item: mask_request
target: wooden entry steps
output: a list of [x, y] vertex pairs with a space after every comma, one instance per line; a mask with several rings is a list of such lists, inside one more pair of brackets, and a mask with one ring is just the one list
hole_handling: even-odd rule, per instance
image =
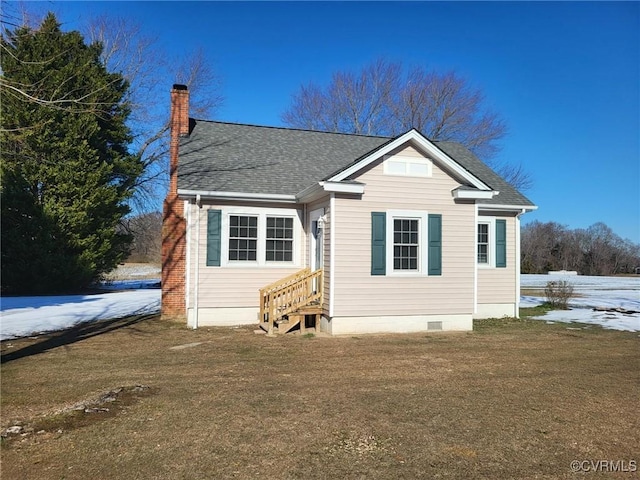
[[323, 310], [321, 306], [317, 305], [309, 305], [288, 314], [286, 318], [276, 321], [274, 325], [269, 322], [261, 322], [259, 326], [270, 335], [283, 334], [288, 332], [298, 325], [300, 325], [300, 334], [306, 334], [306, 316], [314, 316], [314, 327], [315, 332], [320, 332], [320, 320]]
[[320, 318], [322, 313], [323, 291], [323, 270], [310, 271], [309, 267], [290, 275], [259, 290], [259, 302], [260, 308], [258, 316], [259, 324], [262, 329], [266, 330], [269, 335], [273, 335], [277, 328], [278, 333], [285, 333], [293, 329], [296, 325], [300, 325], [301, 332], [305, 331], [305, 319], [307, 315], [314, 316], [316, 331], [319, 331]]

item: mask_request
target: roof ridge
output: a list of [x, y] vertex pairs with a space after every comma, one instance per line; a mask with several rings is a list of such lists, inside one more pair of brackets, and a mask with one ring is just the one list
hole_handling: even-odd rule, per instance
[[189, 117], [197, 122], [217, 123], [217, 124], [237, 126], [243, 126], [257, 128], [294, 131], [326, 134], [353, 137], [377, 138], [384, 139], [390, 139], [396, 137], [384, 135], [370, 135], [354, 133], [334, 132], [319, 130], [306, 129], [289, 127], [252, 124], [214, 120], [200, 119]]

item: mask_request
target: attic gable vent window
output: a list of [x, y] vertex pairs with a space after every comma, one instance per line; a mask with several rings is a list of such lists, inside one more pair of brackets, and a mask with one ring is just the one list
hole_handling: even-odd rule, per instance
[[394, 155], [392, 156], [385, 156], [384, 163], [384, 175], [391, 175], [417, 177], [432, 177], [432, 162], [426, 158]]

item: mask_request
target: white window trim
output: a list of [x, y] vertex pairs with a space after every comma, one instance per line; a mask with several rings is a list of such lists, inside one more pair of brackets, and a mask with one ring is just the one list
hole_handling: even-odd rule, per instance
[[[495, 217], [478, 216], [477, 219], [475, 233], [475, 260], [478, 267], [482, 269], [496, 268], [495, 263], [496, 259], [495, 254], [496, 247], [495, 242]], [[477, 258], [478, 250], [478, 224], [489, 224], [488, 233], [488, 263], [479, 263]]]
[[[296, 209], [276, 209], [256, 207], [222, 207], [221, 227], [222, 231], [221, 246], [221, 267], [238, 268], [301, 268], [302, 262], [302, 252], [304, 245], [301, 211]], [[248, 216], [254, 216], [258, 217], [257, 261], [236, 260], [229, 261], [229, 219], [231, 215]], [[293, 218], [293, 261], [266, 261], [266, 217], [286, 217]]]
[[[385, 155], [383, 163], [383, 173], [386, 175], [395, 176], [414, 177], [423, 178], [432, 177], [433, 169], [433, 162], [428, 158], [408, 156], [404, 155]], [[408, 170], [410, 164], [423, 165], [427, 165], [427, 174], [421, 174], [409, 173]], [[392, 172], [389, 167], [389, 162], [405, 163], [405, 173]]]
[[[428, 212], [424, 211], [406, 210], [387, 210], [386, 215], [386, 276], [410, 277], [423, 276], [427, 276], [428, 270], [428, 261], [427, 257], [428, 249]], [[418, 270], [394, 270], [394, 235], [393, 220], [402, 218], [405, 219], [419, 219], [419, 236], [418, 253], [419, 257], [418, 266]]]

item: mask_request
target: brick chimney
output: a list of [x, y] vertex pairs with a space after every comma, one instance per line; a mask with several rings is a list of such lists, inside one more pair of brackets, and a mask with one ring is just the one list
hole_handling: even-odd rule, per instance
[[171, 91], [170, 134], [170, 157], [169, 172], [170, 176], [169, 189], [163, 205], [162, 252], [162, 298], [161, 313], [163, 317], [170, 317], [184, 319], [186, 315], [185, 294], [186, 248], [186, 222], [184, 216], [184, 202], [178, 198], [177, 190], [179, 150], [180, 138], [188, 136], [189, 132], [189, 92], [185, 85], [175, 84]]
[[189, 132], [189, 92], [186, 85], [174, 84], [171, 93], [170, 131], [171, 132], [170, 141], [170, 180], [169, 195], [173, 194], [177, 194], [177, 172], [179, 144], [180, 138], [188, 136]]

